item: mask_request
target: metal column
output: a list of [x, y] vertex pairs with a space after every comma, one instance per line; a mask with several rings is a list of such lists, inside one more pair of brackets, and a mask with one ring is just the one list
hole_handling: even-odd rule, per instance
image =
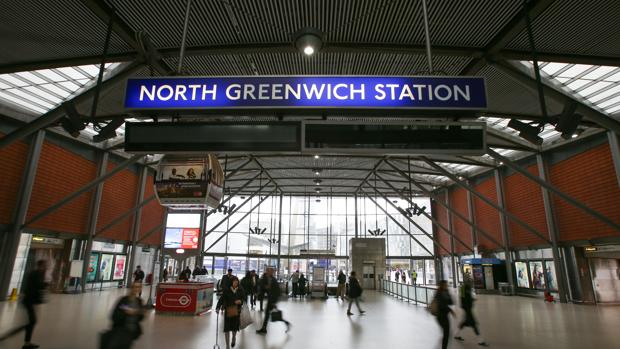
[[504, 213], [505, 207], [505, 200], [503, 186], [503, 182], [502, 177], [500, 171], [496, 168], [494, 172], [496, 186], [497, 198], [498, 205], [502, 210], [498, 211], [500, 220], [500, 224], [502, 236], [502, 240], [504, 245], [505, 256], [505, 260], [508, 282], [509, 280], [510, 285], [514, 285], [513, 275], [512, 270], [512, 256], [510, 250], [510, 239], [509, 230], [506, 217]]
[[614, 165], [615, 170], [618, 183], [620, 187], [620, 143], [618, 134], [612, 131], [608, 131], [608, 135], [610, 148]]
[[[561, 303], [567, 303], [566, 291], [567, 289], [565, 279], [565, 275], [566, 275], [563, 261], [561, 259], [561, 254], [558, 245], [559, 233], [555, 218], [554, 206], [552, 201], [551, 194], [546, 188], [541, 186], [542, 195], [546, 220], [550, 238], [552, 243], [552, 252], [555, 270], [556, 270], [556, 278], [558, 282], [558, 291]], [[542, 154], [538, 153], [536, 157], [539, 175], [542, 180], [548, 181], [548, 171], [545, 159]]]
[[283, 200], [283, 195], [284, 194], [280, 193], [279, 213], [278, 234], [278, 252], [277, 265], [278, 273], [280, 272], [281, 256], [281, 245], [282, 225], [282, 220]]
[[[100, 182], [96, 187], [94, 194], [91, 198], [89, 214], [86, 244], [82, 260], [83, 260], [82, 270], [80, 282], [82, 292], [86, 292], [86, 284], [92, 249], [93, 240], [97, 232], [98, 216], [103, 192], [104, 182]], [[98, 160], [97, 169], [97, 177], [103, 177], [107, 171], [109, 153], [105, 152], [101, 152]]]
[[[452, 215], [450, 211], [446, 209], [446, 213], [448, 228], [450, 232], [450, 247], [451, 265], [453, 280], [453, 287], [456, 288], [457, 286], [456, 263], [455, 256], [455, 248], [454, 235], [455, 233], [453, 227]], [[445, 191], [445, 196], [446, 204], [450, 204], [450, 196], [449, 191], [447, 188]]]
[[354, 195], [354, 208], [355, 226], [355, 238], [358, 238], [359, 235], [358, 230], [359, 229], [358, 224], [359, 224], [358, 217], [358, 197], [357, 193], [355, 194]]
[[[165, 236], [165, 232], [167, 224], [168, 213], [168, 209], [167, 206], [164, 210], [163, 225], [163, 230], [161, 235], [160, 252], [159, 259], [160, 263], [159, 268], [159, 282], [163, 282], [164, 260], [164, 250]], [[205, 229], [206, 229], [206, 224], [204, 225]], [[201, 251], [201, 254], [205, 252]], [[213, 275], [213, 270], [212, 273]]]
[[[140, 208], [135, 213], [132, 227], [131, 238], [131, 254], [129, 262], [129, 268], [127, 274], [127, 281], [126, 285], [129, 286], [132, 280], [133, 272], [135, 266], [136, 252], [137, 243], [139, 238], [140, 229], [141, 223], [141, 217], [142, 209]], [[143, 199], [145, 191], [146, 183], [148, 176], [148, 167], [145, 165], [140, 168], [139, 187], [138, 193], [135, 201], [137, 206]]]
[[474, 250], [474, 258], [476, 258], [476, 254], [477, 250], [478, 242], [475, 226], [476, 225], [475, 212], [475, 208], [473, 198], [470, 191], [466, 191], [467, 204], [468, 208], [468, 215], [469, 221], [473, 223], [471, 226], [472, 245]]
[[0, 268], [0, 300], [4, 300], [9, 291], [10, 283], [21, 236], [22, 226], [26, 218], [37, 170], [39, 160], [45, 136], [45, 130], [39, 130], [32, 138], [30, 142], [28, 154], [21, 180], [19, 194], [15, 208], [13, 218], [13, 223], [11, 229], [3, 237], [0, 258], [1, 263]]

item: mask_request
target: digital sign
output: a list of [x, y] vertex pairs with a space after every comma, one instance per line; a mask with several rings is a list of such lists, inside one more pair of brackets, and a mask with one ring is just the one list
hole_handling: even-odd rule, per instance
[[340, 108], [383, 109], [483, 109], [487, 107], [485, 80], [481, 77], [405, 77], [391, 76], [387, 77], [371, 76], [242, 76], [238, 77], [186, 77], [136, 78], [128, 79], [125, 97], [125, 109], [189, 109], [228, 108], [233, 109], [290, 108]]
[[164, 248], [197, 249], [199, 240], [200, 233], [200, 229], [196, 228], [167, 228], [165, 234]]

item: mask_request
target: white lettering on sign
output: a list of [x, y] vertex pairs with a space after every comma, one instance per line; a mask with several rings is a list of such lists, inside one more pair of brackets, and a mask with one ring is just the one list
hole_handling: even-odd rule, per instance
[[216, 100], [217, 90], [217, 85], [213, 85], [210, 89], [205, 85], [196, 85], [198, 84], [184, 85], [179, 84], [174, 86], [168, 85], [155, 86], [155, 85], [148, 86], [144, 85], [140, 86], [139, 100], [142, 101], [147, 100], [154, 101], [156, 100], [167, 101], [172, 99], [176, 101], [183, 100], [188, 100], [187, 93], [188, 89], [191, 91], [190, 100], [196, 100], [197, 96], [197, 91], [201, 89], [201, 99], [206, 100], [208, 95], [210, 95], [212, 100]]

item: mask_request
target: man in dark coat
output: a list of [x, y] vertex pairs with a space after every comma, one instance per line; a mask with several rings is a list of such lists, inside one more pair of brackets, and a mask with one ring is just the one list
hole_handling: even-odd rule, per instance
[[138, 265], [133, 275], [134, 277], [134, 283], [142, 283], [145, 277], [145, 275], [144, 271], [141, 270], [141, 266], [139, 265]]
[[[450, 327], [449, 314], [454, 315], [454, 311], [450, 307], [453, 303], [450, 295], [448, 291], [448, 285], [446, 280], [440, 280], [437, 291], [433, 301], [435, 303], [437, 320], [439, 324], [442, 329], [442, 349], [447, 349], [449, 340], [450, 331]], [[433, 307], [433, 304], [430, 305]]]
[[349, 281], [349, 304], [347, 312], [347, 316], [353, 315], [351, 308], [354, 301], [360, 314], [364, 314], [366, 312], [361, 309], [359, 302], [359, 298], [363, 291], [360, 284], [356, 277], [356, 272], [351, 270]]
[[[267, 308], [265, 312], [265, 317], [261, 329], [255, 331], [260, 334], [267, 334], [267, 326], [270, 320], [271, 312], [275, 310], [278, 311], [276, 306], [281, 294], [280, 288], [276, 278], [272, 275], [274, 274], [273, 268], [267, 268], [265, 279], [263, 286], [266, 294], [267, 300]], [[287, 327], [286, 333], [290, 328], [290, 323], [282, 318], [281, 318], [276, 321], [284, 321]], [[281, 317], [281, 311], [280, 314]]]
[[459, 326], [459, 330], [454, 338], [460, 341], [464, 341], [464, 338], [460, 334], [461, 330], [465, 327], [471, 327], [474, 331], [478, 339], [478, 345], [483, 346], [488, 346], [485, 340], [481, 337], [477, 324], [476, 320], [473, 314], [473, 306], [474, 300], [472, 292], [472, 288], [471, 283], [467, 282], [462, 285], [461, 298], [461, 307], [464, 311], [465, 317]]
[[24, 298], [22, 302], [27, 311], [29, 321], [25, 328], [26, 332], [25, 337], [25, 343], [23, 348], [36, 348], [39, 346], [31, 343], [31, 340], [36, 322], [36, 314], [34, 306], [43, 303], [43, 293], [47, 286], [45, 279], [45, 275], [47, 267], [47, 262], [44, 260], [39, 260], [36, 265], [36, 269], [27, 276], [24, 289]]

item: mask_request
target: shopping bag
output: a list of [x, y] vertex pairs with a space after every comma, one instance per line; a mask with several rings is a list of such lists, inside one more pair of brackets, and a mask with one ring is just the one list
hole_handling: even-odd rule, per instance
[[243, 305], [241, 310], [240, 317], [240, 329], [243, 329], [247, 327], [252, 324], [253, 324], [253, 319], [247, 305]]
[[280, 310], [276, 309], [271, 312], [271, 321], [274, 322], [279, 321], [283, 321], [282, 313]]

